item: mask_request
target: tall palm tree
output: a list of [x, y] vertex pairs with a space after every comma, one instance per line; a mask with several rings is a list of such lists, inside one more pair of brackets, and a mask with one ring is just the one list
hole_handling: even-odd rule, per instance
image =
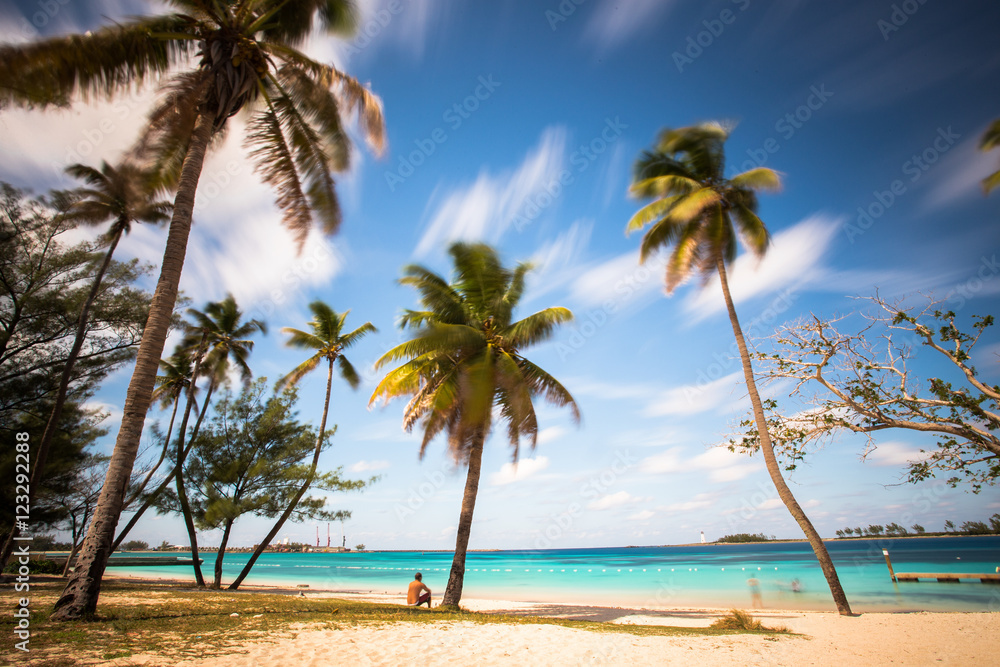
[[[160, 402], [161, 410], [172, 406], [171, 416], [159, 459], [139, 486], [131, 494], [124, 506], [129, 506], [141, 497], [154, 474], [168, 454], [176, 415], [181, 399], [186, 393], [193, 377], [192, 358], [191, 352], [178, 345], [170, 359], [159, 362], [165, 374], [157, 376], [153, 399]], [[165, 490], [174, 477], [174, 468], [135, 512], [124, 528], [120, 530], [112, 545], [111, 550], [115, 551], [124, 539], [163, 490]]]
[[[252, 373], [246, 361], [255, 343], [247, 338], [255, 332], [267, 333], [266, 324], [258, 320], [242, 321], [243, 315], [232, 295], [228, 295], [223, 301], [208, 303], [204, 311], [189, 308], [188, 313], [192, 321], [187, 325], [183, 344], [194, 354], [195, 364], [188, 392], [188, 398], [178, 431], [174, 477], [180, 509], [189, 535], [196, 583], [199, 587], [205, 585], [199, 562], [196, 530], [184, 483], [183, 468], [187, 451], [186, 442], [194, 442], [213, 392], [226, 378], [231, 361], [237, 365], [243, 383], [249, 385]], [[201, 410], [190, 437], [186, 439], [187, 425], [194, 402], [196, 380], [201, 375], [208, 376], [208, 383]]]
[[[113, 97], [148, 79], [172, 72], [163, 100], [151, 114], [149, 130], [137, 152], [154, 164], [166, 182], [176, 183], [177, 192], [160, 274], [123, 411], [123, 418], [104, 489], [75, 571], [57, 604], [53, 620], [75, 619], [95, 612], [100, 586], [142, 430], [175, 301], [190, 229], [195, 195], [206, 152], [231, 116], [245, 109], [252, 113], [246, 140], [263, 180], [275, 188], [284, 223], [303, 242], [315, 217], [324, 233], [334, 233], [340, 224], [340, 212], [332, 173], [347, 168], [351, 145], [342, 125], [342, 112], [357, 112], [363, 133], [377, 152], [385, 141], [380, 101], [364, 86], [336, 68], [314, 61], [298, 49], [315, 29], [349, 34], [357, 24], [353, 0], [233, 0], [225, 3], [206, 0], [170, 0], [177, 12], [128, 20], [81, 35], [62, 36], [33, 43], [0, 46], [0, 105], [13, 104], [30, 107], [66, 105], [76, 96]], [[192, 69], [175, 71], [196, 62]]]
[[767, 228], [757, 215], [757, 190], [774, 191], [780, 189], [780, 177], [773, 170], [760, 167], [726, 178], [724, 143], [730, 131], [716, 122], [696, 126], [663, 130], [653, 151], [644, 151], [635, 164], [631, 192], [634, 196], [655, 199], [638, 211], [628, 223], [627, 233], [651, 226], [642, 239], [640, 257], [642, 263], [660, 249], [673, 245], [673, 249], [666, 267], [666, 288], [669, 293], [695, 272], [707, 279], [717, 272], [738, 347], [766, 467], [780, 498], [808, 538], [824, 573], [840, 614], [851, 614], [849, 604], [825, 545], [784, 481], [773, 448], [762, 403], [756, 387], [750, 358], [728, 285], [726, 263], [734, 260], [737, 253], [737, 238], [758, 257], [765, 255], [770, 239]]
[[[128, 161], [115, 168], [104, 162], [100, 170], [80, 164], [71, 165], [65, 171], [89, 185], [76, 191], [78, 198], [61, 216], [71, 222], [92, 226], [102, 225], [110, 219], [112, 223], [101, 239], [108, 246], [79, 314], [74, 340], [61, 372], [52, 410], [34, 453], [29, 493], [29, 503], [42, 483], [48, 453], [66, 401], [74, 368], [86, 340], [90, 313], [121, 237], [129, 232], [133, 222], [162, 223], [169, 219], [170, 202], [155, 200], [156, 188], [150, 174]], [[0, 567], [6, 565], [14, 546], [14, 539], [20, 532], [15, 524], [8, 536], [2, 554]]]
[[278, 381], [279, 386], [287, 386], [296, 385], [307, 374], [316, 368], [324, 360], [328, 361], [325, 401], [319, 429], [318, 442], [323, 441], [328, 415], [335, 362], [339, 365], [339, 372], [352, 389], [357, 389], [360, 383], [359, 375], [343, 353], [369, 333], [378, 331], [369, 321], [350, 333], [344, 334], [343, 330], [346, 318], [350, 311], [339, 314], [322, 301], [316, 299], [309, 307], [315, 317], [309, 322], [310, 332], [288, 327], [282, 328], [283, 332], [290, 335], [286, 345], [314, 352], [314, 354], [300, 364], [290, 373]]
[[432, 439], [444, 430], [448, 435], [448, 450], [455, 460], [468, 465], [452, 567], [441, 605], [457, 606], [461, 600], [467, 551], [480, 476], [483, 447], [493, 425], [494, 415], [506, 424], [514, 461], [518, 458], [520, 439], [527, 438], [534, 449], [539, 431], [532, 398], [539, 395], [558, 406], [569, 406], [575, 420], [579, 421], [579, 410], [571, 394], [554, 378], [522, 355], [523, 349], [549, 338], [557, 326], [572, 319], [571, 311], [560, 307], [547, 308], [515, 322], [513, 312], [522, 297], [530, 265], [522, 263], [512, 270], [503, 267], [495, 251], [487, 245], [456, 243], [448, 249], [455, 265], [451, 283], [419, 265], [407, 266], [400, 282], [418, 290], [424, 311], [405, 310], [400, 326], [413, 330], [414, 337], [386, 352], [376, 363], [377, 369], [397, 361], [406, 361], [382, 378], [370, 399], [370, 405], [382, 397], [386, 402], [398, 396], [413, 396], [404, 411], [404, 428], [409, 432], [419, 420], [424, 433], [420, 451], [421, 459]]
[[[1000, 119], [996, 119], [991, 124], [980, 140], [980, 149], [984, 151], [992, 150], [1000, 146]], [[1000, 169], [987, 177], [982, 182], [984, 191], [987, 195], [995, 188], [1000, 186]]]

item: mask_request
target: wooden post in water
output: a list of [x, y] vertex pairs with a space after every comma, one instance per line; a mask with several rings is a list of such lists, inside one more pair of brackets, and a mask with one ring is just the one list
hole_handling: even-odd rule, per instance
[[887, 548], [882, 550], [882, 551], [893, 582], [895, 583], [897, 581], [891, 562]]

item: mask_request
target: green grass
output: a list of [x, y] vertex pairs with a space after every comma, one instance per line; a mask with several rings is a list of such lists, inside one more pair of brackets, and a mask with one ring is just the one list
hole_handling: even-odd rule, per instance
[[776, 628], [769, 628], [763, 625], [760, 620], [755, 618], [749, 613], [745, 611], [737, 609], [733, 609], [725, 616], [720, 618], [712, 623], [711, 627], [716, 629], [735, 630], [758, 633], [788, 634], [789, 630], [783, 626]]
[[[252, 641], [273, 642], [306, 630], [336, 630], [363, 625], [381, 625], [399, 622], [437, 623], [453, 621], [499, 624], [548, 624], [590, 631], [648, 636], [726, 635], [749, 632], [770, 634], [776, 632], [762, 627], [738, 627], [688, 628], [661, 626], [628, 625], [527, 616], [478, 613], [462, 610], [418, 609], [404, 606], [336, 599], [302, 597], [271, 593], [200, 590], [171, 583], [108, 581], [103, 585], [96, 618], [86, 621], [58, 624], [47, 619], [64, 583], [60, 579], [31, 582], [31, 664], [53, 667], [72, 664], [95, 665], [119, 658], [118, 666], [132, 664], [127, 658], [144, 654], [158, 656], [165, 663], [236, 652]], [[11, 587], [5, 587], [0, 595], [0, 603], [9, 609], [16, 599]], [[11, 636], [13, 618], [9, 613], [0, 617], [0, 631]]]

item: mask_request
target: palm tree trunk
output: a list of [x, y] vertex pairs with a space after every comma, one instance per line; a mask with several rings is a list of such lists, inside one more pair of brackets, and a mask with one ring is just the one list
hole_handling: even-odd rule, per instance
[[[80, 313], [73, 345], [63, 367], [53, 407], [39, 443], [33, 456], [31, 474], [28, 491], [28, 504], [31, 505], [42, 482], [47, 456], [61, 417], [66, 400], [72, 373], [86, 337], [89, 315], [122, 234], [120, 226], [117, 233], [113, 236], [100, 268], [93, 281], [91, 289]], [[20, 532], [16, 521], [0, 554], [0, 572], [6, 566], [13, 551], [15, 539]]]
[[152, 397], [155, 379], [174, 308], [190, 230], [196, 190], [213, 129], [212, 117], [201, 113], [196, 123], [183, 165], [159, 278], [137, 355], [136, 365], [127, 393], [121, 426], [95, 513], [82, 548], [78, 564], [56, 604], [50, 619], [60, 621], [79, 619], [95, 613], [102, 580], [129, 479], [138, 449], [145, 419]]
[[464, 582], [465, 564], [468, 546], [470, 538], [474, 509], [477, 497], [480, 477], [482, 456], [485, 438], [485, 430], [481, 430], [472, 445], [469, 458], [469, 465], [457, 532], [456, 545], [453, 561], [446, 589], [440, 606], [457, 607], [461, 599]]
[[[188, 422], [194, 401], [194, 396], [196, 389], [196, 383], [201, 367], [207, 341], [207, 333], [203, 333], [196, 355], [196, 359], [188, 389], [188, 394], [185, 409], [178, 432], [177, 453], [174, 471], [174, 477], [180, 508], [189, 537], [192, 554], [193, 567], [197, 586], [203, 587], [205, 583], [200, 567], [197, 544], [196, 531], [186, 493], [183, 477], [183, 467], [188, 449], [184, 446]], [[208, 392], [203, 409], [207, 406], [214, 384], [214, 376], [209, 382]], [[195, 440], [193, 435], [187, 440], [193, 444]]]
[[233, 519], [228, 519], [225, 524], [224, 531], [215, 562], [214, 571], [214, 580], [211, 588], [217, 590], [221, 588], [222, 570], [224, 556], [233, 523]]
[[228, 586], [228, 590], [237, 590], [239, 586], [248, 575], [257, 560], [290, 516], [299, 502], [310, 486], [315, 476], [323, 440], [319, 438], [316, 445], [310, 471], [305, 481], [282, 514], [265, 537], [259, 544], [236, 579]]
[[852, 615], [850, 606], [834, 566], [823, 541], [798, 503], [783, 478], [773, 448], [762, 403], [755, 382], [750, 357], [729, 289], [724, 261], [720, 257], [717, 261], [717, 268], [730, 319], [739, 350], [748, 392], [752, 406], [766, 468], [781, 500], [805, 534], [812, 548], [825, 576], [840, 615]]

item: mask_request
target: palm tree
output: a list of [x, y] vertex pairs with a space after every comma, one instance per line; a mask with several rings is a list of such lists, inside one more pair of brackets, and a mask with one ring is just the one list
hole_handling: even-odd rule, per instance
[[[991, 124], [980, 140], [980, 150], [987, 151], [1000, 147], [1000, 119], [996, 119]], [[987, 177], [982, 182], [984, 191], [987, 195], [995, 188], [1000, 186], [1000, 169]]]
[[[209, 302], [204, 311], [189, 308], [188, 313], [193, 321], [186, 326], [187, 331], [183, 343], [194, 355], [195, 363], [184, 413], [178, 431], [174, 477], [179, 505], [189, 536], [192, 552], [193, 565], [197, 586], [205, 586], [199, 562], [196, 531], [184, 484], [183, 469], [187, 450], [185, 443], [195, 441], [213, 392], [226, 378], [231, 360], [238, 367], [243, 383], [249, 385], [252, 374], [246, 360], [255, 343], [246, 338], [256, 332], [267, 333], [266, 324], [258, 320], [242, 321], [242, 313], [232, 295], [228, 295], [222, 302]], [[201, 410], [189, 438], [185, 439], [190, 412], [193, 406], [196, 382], [199, 375], [206, 375], [209, 380]]]
[[[86, 339], [90, 313], [121, 237], [129, 232], [133, 222], [162, 223], [169, 219], [170, 202], [154, 200], [156, 189], [149, 174], [135, 165], [126, 162], [116, 168], [104, 162], [100, 171], [77, 163], [65, 169], [69, 174], [87, 183], [90, 187], [77, 189], [76, 193], [79, 198], [61, 216], [68, 221], [93, 226], [112, 220], [111, 226], [101, 237], [108, 246], [78, 318], [74, 340], [62, 370], [51, 413], [33, 455], [33, 465], [29, 487], [29, 505], [36, 491], [42, 484], [47, 456], [65, 404], [74, 368]], [[14, 539], [19, 533], [16, 523], [7, 538], [3, 551], [0, 567], [5, 566], [14, 547]]]
[[447, 431], [449, 451], [453, 458], [468, 465], [453, 562], [442, 605], [457, 607], [461, 599], [467, 551], [480, 476], [483, 446], [491, 430], [494, 416], [505, 422], [516, 463], [521, 438], [528, 438], [533, 449], [537, 442], [538, 426], [532, 399], [540, 394], [556, 406], [569, 406], [575, 420], [579, 421], [579, 410], [572, 396], [557, 380], [523, 356], [522, 349], [549, 338], [557, 326], [572, 319], [571, 311], [558, 307], [548, 308], [515, 322], [512, 314], [522, 296], [530, 265], [521, 263], [514, 270], [503, 268], [495, 251], [487, 245], [456, 243], [449, 248], [456, 269], [451, 283], [419, 265], [406, 266], [401, 284], [411, 285], [420, 293], [421, 311], [405, 310], [400, 326], [414, 330], [414, 337], [386, 352], [376, 363], [377, 369], [398, 360], [406, 362], [388, 373], [377, 386], [369, 402], [413, 395], [404, 412], [404, 427], [408, 432], [420, 420], [424, 435], [420, 450], [421, 459], [433, 437]]
[[290, 336], [286, 345], [315, 352], [278, 382], [279, 386], [287, 386], [296, 385], [305, 375], [313, 370], [325, 359], [328, 363], [328, 369], [324, 407], [319, 429], [318, 442], [323, 441], [328, 415], [335, 361], [339, 366], [339, 373], [354, 390], [361, 384], [358, 374], [343, 352], [368, 334], [376, 332], [376, 328], [369, 321], [348, 334], [342, 333], [346, 318], [350, 310], [340, 315], [320, 300], [315, 300], [309, 307], [315, 317], [309, 323], [311, 333], [289, 327], [281, 329]]
[[348, 34], [356, 25], [353, 0], [234, 0], [225, 3], [206, 0], [172, 0], [176, 13], [128, 20], [81, 35], [62, 36], [33, 43], [0, 46], [0, 104], [43, 107], [68, 104], [75, 95], [110, 98], [148, 79], [195, 62], [195, 67], [169, 77], [163, 100], [151, 114], [149, 131], [137, 148], [137, 154], [153, 163], [165, 182], [176, 183], [177, 192], [160, 275], [124, 405], [122, 422], [103, 492], [74, 573], [56, 604], [53, 620], [69, 620], [93, 613], [141, 434], [178, 289], [190, 229], [196, 191], [207, 149], [224, 129], [227, 119], [244, 109], [253, 112], [245, 139], [264, 181], [276, 188], [284, 223], [303, 242], [315, 216], [325, 234], [335, 232], [341, 219], [332, 173], [347, 167], [351, 144], [342, 124], [342, 111], [357, 112], [362, 131], [373, 148], [380, 153], [385, 139], [380, 101], [362, 84], [334, 67], [312, 60], [298, 49], [315, 29]]
[[628, 223], [627, 233], [642, 229], [652, 223], [641, 242], [640, 262], [644, 262], [655, 252], [672, 245], [673, 249], [666, 267], [666, 288], [669, 293], [695, 272], [707, 279], [717, 272], [738, 347], [766, 467], [780, 498], [806, 535], [823, 570], [840, 613], [850, 614], [850, 607], [824, 543], [799, 505], [782, 477], [767, 427], [763, 405], [756, 387], [750, 358], [728, 285], [726, 263], [734, 260], [737, 253], [737, 238], [758, 257], [764, 256], [770, 240], [767, 228], [757, 215], [757, 190], [774, 191], [781, 188], [778, 173], [766, 168], [756, 168], [728, 178], [724, 175], [725, 159], [724, 143], [730, 131], [718, 123], [705, 123], [697, 126], [663, 130], [654, 149], [643, 153], [636, 163], [630, 192], [635, 196], [655, 199], [639, 210]]
[[[160, 365], [164, 371], [163, 375], [157, 376], [153, 399], [159, 401], [162, 410], [173, 404], [168, 429], [163, 441], [163, 445], [159, 459], [138, 488], [132, 492], [124, 505], [129, 506], [141, 497], [153, 475], [167, 455], [177, 411], [181, 398], [187, 391], [193, 375], [191, 352], [178, 346], [169, 360], [161, 360]], [[115, 551], [150, 506], [173, 479], [176, 468], [174, 468], [160, 484], [146, 499], [115, 538], [110, 550]]]

